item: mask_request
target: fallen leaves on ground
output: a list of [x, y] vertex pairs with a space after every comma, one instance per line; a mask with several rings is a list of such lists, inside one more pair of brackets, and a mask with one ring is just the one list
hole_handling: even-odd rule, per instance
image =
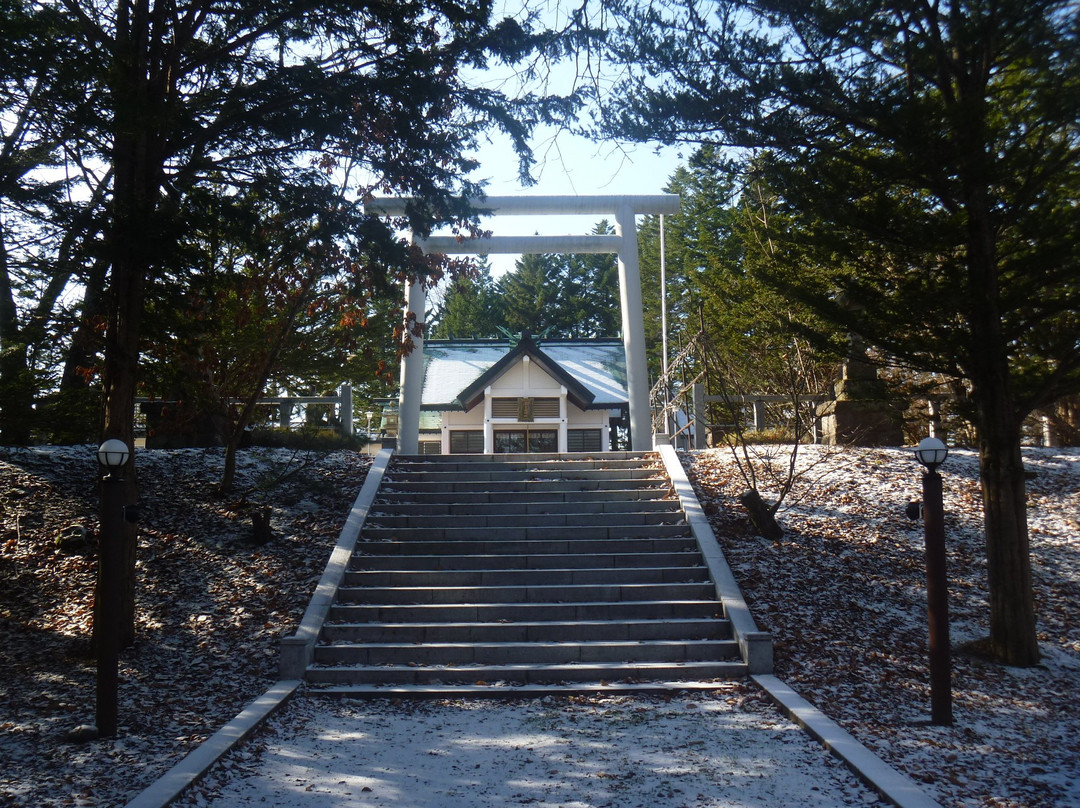
[[[314, 453], [254, 448], [240, 452], [235, 493], [223, 498], [214, 493], [223, 468], [223, 450], [139, 451], [137, 460], [141, 502], [137, 572], [137, 642], [120, 656], [119, 737], [72, 744], [64, 738], [73, 727], [94, 724], [96, 667], [89, 653], [96, 560], [98, 466], [94, 446], [0, 449], [0, 756], [0, 804], [18, 806], [121, 806], [276, 682], [279, 639], [294, 632], [370, 464], [370, 458], [354, 452]], [[272, 541], [259, 546], [252, 541], [251, 504], [271, 505]], [[86, 541], [58, 547], [55, 538], [73, 524], [85, 528]]]
[[[54, 537], [73, 523], [97, 531], [93, 446], [26, 450], [0, 449], [0, 754], [0, 804], [18, 806], [120, 806], [230, 719], [276, 679], [277, 641], [294, 630], [368, 467], [366, 457], [335, 452], [265, 494], [256, 487], [296, 460], [289, 452], [252, 450], [242, 457], [240, 489], [255, 488], [249, 500], [272, 503], [274, 540], [260, 548], [249, 543], [250, 525], [237, 501], [212, 495], [223, 464], [220, 449], [139, 453], [144, 505], [140, 534], [139, 642], [122, 656], [121, 737], [75, 745], [63, 741], [68, 729], [93, 720], [94, 668], [87, 654], [95, 560], [93, 542], [80, 552], [58, 551]], [[777, 674], [890, 763], [917, 781], [944, 806], [1014, 808], [1080, 804], [1080, 716], [1074, 708], [1080, 682], [1080, 451], [1025, 449], [1029, 472], [1029, 520], [1043, 665], [1025, 670], [1006, 668], [957, 652], [953, 668], [955, 727], [930, 727], [922, 525], [906, 519], [903, 505], [919, 497], [919, 468], [906, 450], [801, 447], [799, 467], [804, 473], [779, 517], [788, 534], [779, 544], [749, 534], [736, 498], [746, 485], [727, 452], [716, 449], [682, 455], [734, 571], [760, 625], [775, 636]], [[952, 636], [955, 647], [987, 635], [986, 581], [977, 459], [972, 452], [954, 451], [944, 469]], [[233, 754], [235, 767], [257, 753], [253, 748]]]
[[[921, 470], [909, 450], [802, 446], [796, 463], [800, 473], [790, 501], [777, 515], [787, 534], [778, 544], [750, 534], [736, 497], [747, 487], [729, 451], [716, 449], [681, 455], [759, 627], [773, 632], [777, 674], [884, 759], [924, 786], [944, 806], [1013, 808], [1080, 804], [1080, 713], [1074, 706], [1080, 690], [1080, 542], [1077, 519], [1080, 509], [1080, 450], [1025, 448], [1033, 573], [1042, 665], [1029, 669], [1006, 668], [964, 652], [964, 646], [989, 635], [986, 565], [977, 454], [955, 449], [941, 470], [944, 479], [953, 672], [954, 727], [929, 726], [928, 638], [923, 527], [905, 516], [906, 502], [921, 499]], [[773, 463], [782, 471], [787, 453], [774, 453]], [[767, 500], [776, 491], [761, 490]]]

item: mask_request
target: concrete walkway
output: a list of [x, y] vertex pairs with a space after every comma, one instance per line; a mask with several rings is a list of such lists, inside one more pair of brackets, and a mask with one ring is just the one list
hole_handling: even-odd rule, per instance
[[[547, 697], [525, 700], [337, 700], [299, 694], [277, 712], [266, 711], [272, 696], [258, 710], [266, 713], [264, 726], [239, 744], [244, 728], [226, 728], [191, 757], [132, 801], [127, 808], [269, 806], [308, 808], [353, 805], [465, 808], [524, 804], [554, 808], [689, 806], [733, 806], [762, 808], [879, 805], [931, 808], [936, 805], [909, 780], [885, 765], [810, 706], [802, 707], [801, 724], [813, 724], [840, 759], [771, 704], [767, 695], [752, 683], [733, 683], [723, 690], [664, 696]], [[288, 684], [275, 695], [287, 697]]]
[[[716, 690], [670, 694], [547, 695], [542, 698], [495, 700], [388, 698], [365, 701], [296, 695], [319, 633], [391, 454], [379, 452], [296, 636], [283, 641], [282, 670], [284, 679], [129, 804], [127, 808], [158, 808], [162, 806], [303, 806], [384, 805], [445, 808], [523, 804], [580, 808], [606, 806], [828, 806], [890, 804], [906, 808], [933, 808], [937, 805], [909, 779], [894, 771], [771, 673], [771, 638], [756, 628], [674, 453], [666, 446], [660, 451], [706, 560], [753, 677], [716, 684]], [[497, 692], [497, 681], [477, 684]]]

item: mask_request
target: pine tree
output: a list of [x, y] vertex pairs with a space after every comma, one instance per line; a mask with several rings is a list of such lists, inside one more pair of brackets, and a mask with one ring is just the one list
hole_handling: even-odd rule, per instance
[[504, 325], [503, 302], [496, 290], [495, 282], [492, 278], [490, 265], [486, 258], [479, 261], [474, 272], [460, 274], [452, 278], [447, 286], [442, 305], [434, 316], [434, 322], [429, 335], [436, 339], [498, 338], [499, 334], [498, 326]]
[[[566, 338], [618, 337], [621, 325], [617, 264], [614, 254], [548, 254], [544, 255], [526, 255], [516, 263], [515, 270], [499, 280], [497, 286], [506, 328], [512, 332], [527, 330], [534, 334], [548, 331], [551, 335]], [[614, 229], [605, 221], [601, 221], [592, 230], [593, 234], [610, 234]]]
[[1075, 248], [1080, 228], [1080, 18], [1069, 0], [951, 0], [936, 4], [745, 2], [720, 0], [703, 16], [693, 0], [665, 0], [645, 6], [612, 1], [621, 19], [609, 46], [631, 71], [625, 84], [606, 95], [611, 129], [631, 138], [715, 143], [752, 150], [753, 206], [760, 246], [759, 276], [839, 329], [853, 331], [904, 365], [964, 380], [971, 390], [966, 409], [978, 432], [990, 589], [990, 651], [1008, 664], [1032, 665], [1039, 661], [1026, 520], [1025, 481], [1020, 446], [1022, 419], [1034, 409], [1080, 390], [1078, 259]]
[[[617, 337], [621, 330], [621, 313], [619, 295], [617, 258], [613, 253], [566, 255], [564, 261], [562, 295], [564, 316], [561, 331], [567, 336], [578, 338]], [[614, 234], [614, 227], [605, 220], [600, 220], [590, 232], [594, 235]]]
[[[470, 153], [483, 129], [503, 129], [529, 164], [527, 136], [534, 122], [573, 111], [579, 100], [523, 93], [513, 98], [472, 83], [465, 68], [481, 69], [492, 59], [510, 63], [538, 50], [556, 58], [565, 44], [559, 36], [533, 35], [511, 20], [495, 21], [490, 5], [441, 0], [378, 2], [177, 2], [124, 0], [106, 4], [73, 0], [62, 4], [36, 4], [65, 31], [62, 51], [80, 71], [64, 72], [63, 99], [78, 99], [71, 126], [61, 132], [64, 153], [78, 166], [104, 165], [96, 226], [81, 224], [87, 234], [76, 259], [101, 269], [105, 281], [94, 327], [105, 326], [101, 361], [103, 435], [133, 444], [136, 395], [148, 304], [176, 288], [190, 258], [185, 239], [205, 218], [207, 205], [249, 195], [269, 200], [312, 230], [317, 244], [332, 244], [367, 278], [427, 276], [441, 269], [394, 234], [399, 225], [425, 235], [437, 221], [472, 228], [473, 214], [465, 200], [479, 191], [466, 178], [475, 165]], [[375, 191], [404, 193], [421, 199], [400, 222], [387, 223], [374, 216], [358, 216], [359, 199]], [[133, 639], [135, 544], [133, 528], [125, 539], [127, 575], [127, 641]], [[0, 32], [1, 121], [10, 119], [8, 30]], [[23, 28], [37, 50], [48, 46], [53, 29]], [[134, 453], [126, 471], [129, 503], [137, 499]], [[290, 256], [296, 267], [310, 257], [304, 244]], [[3, 10], [29, 8], [30, 4], [4, 4]], [[343, 177], [350, 183], [348, 196], [339, 188]]]
[[514, 271], [503, 276], [498, 283], [498, 291], [505, 320], [503, 327], [514, 333], [525, 331], [537, 334], [549, 329], [559, 332], [564, 322], [565, 313], [562, 309], [562, 264], [560, 256], [531, 254], [523, 257], [516, 262]]

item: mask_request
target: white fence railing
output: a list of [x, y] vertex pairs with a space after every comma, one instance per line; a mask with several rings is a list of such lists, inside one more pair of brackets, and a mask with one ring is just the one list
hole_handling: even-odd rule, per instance
[[[270, 396], [258, 399], [257, 406], [278, 407], [278, 422], [281, 427], [291, 428], [293, 421], [293, 414], [298, 406], [325, 405], [333, 408], [331, 422], [342, 435], [349, 436], [354, 435], [354, 417], [352, 387], [348, 384], [342, 384], [336, 395], [322, 396]], [[164, 403], [162, 404], [176, 403], [160, 399], [137, 398], [137, 404]], [[245, 403], [242, 399], [232, 399], [228, 403], [233, 405]]]
[[[657, 402], [654, 411], [654, 429], [659, 433], [669, 434], [673, 445], [697, 449], [707, 448], [709, 434], [713, 429], [743, 427], [746, 431], [764, 432], [772, 425], [778, 425], [779, 421], [773, 417], [774, 424], [770, 424], [769, 405], [783, 404], [789, 407], [799, 406], [807, 408], [802, 414], [807, 424], [813, 443], [821, 441], [820, 419], [816, 412], [818, 404], [831, 399], [826, 395], [795, 399], [790, 396], [778, 395], [706, 395], [704, 385], [696, 379], [691, 385], [675, 393], [667, 402]], [[746, 411], [737, 424], [709, 422], [708, 405], [716, 403]]]

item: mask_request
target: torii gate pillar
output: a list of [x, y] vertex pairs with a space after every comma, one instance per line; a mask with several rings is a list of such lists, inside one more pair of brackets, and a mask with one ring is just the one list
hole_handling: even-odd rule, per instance
[[414, 316], [417, 327], [411, 337], [413, 344], [413, 351], [402, 359], [400, 374], [397, 449], [401, 454], [418, 454], [419, 423], [424, 373], [424, 356], [426, 291], [421, 280], [414, 279], [408, 282], [404, 322], [409, 323], [410, 315]]
[[645, 342], [643, 308], [635, 213], [629, 202], [625, 202], [615, 213], [616, 233], [623, 240], [618, 253], [618, 265], [622, 328], [626, 361], [632, 447], [636, 452], [653, 448], [652, 423], [649, 401], [649, 383]]
[[[626, 361], [632, 449], [636, 451], [649, 451], [653, 446], [636, 221], [637, 214], [671, 214], [679, 212], [679, 195], [663, 194], [645, 196], [575, 196], [493, 197], [472, 201], [473, 207], [482, 214], [555, 215], [580, 214], [613, 215], [616, 223], [616, 235], [539, 236], [499, 237], [460, 240], [451, 236], [416, 240], [426, 253], [477, 255], [495, 254], [618, 253], [622, 329]], [[423, 337], [414, 337], [415, 349], [402, 363], [399, 409], [398, 447], [402, 453], [412, 454], [418, 451], [419, 419], [423, 380]], [[427, 298], [420, 282], [409, 284], [406, 317], [412, 314], [422, 324]], [[369, 212], [401, 216], [409, 200], [403, 197], [373, 200], [365, 206]]]

